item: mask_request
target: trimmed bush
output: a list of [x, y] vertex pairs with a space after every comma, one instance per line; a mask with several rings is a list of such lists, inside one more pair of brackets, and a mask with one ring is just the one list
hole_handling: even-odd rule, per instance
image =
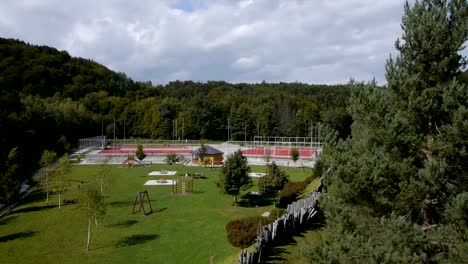
[[260, 227], [270, 223], [274, 222], [277, 218], [285, 213], [285, 209], [276, 209], [271, 212], [269, 217], [263, 217], [259, 216], [242, 218], [240, 219], [234, 220], [228, 223], [225, 228], [226, 228], [227, 236], [228, 240], [233, 246], [241, 248], [246, 248], [251, 245], [255, 242], [258, 234], [259, 228]]
[[258, 233], [257, 233], [262, 221], [266, 221], [260, 216], [255, 217], [249, 217], [235, 220], [231, 221], [226, 225], [226, 229], [227, 235], [228, 240], [233, 246], [241, 248], [246, 248], [254, 243]]

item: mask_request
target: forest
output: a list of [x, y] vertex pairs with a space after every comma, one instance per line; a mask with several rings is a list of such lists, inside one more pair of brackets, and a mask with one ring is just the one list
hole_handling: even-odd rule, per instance
[[220, 81], [209, 81], [205, 83], [189, 81], [174, 81], [167, 84], [154, 85], [150, 82], [135, 82], [123, 73], [116, 73], [93, 61], [81, 58], [73, 58], [65, 51], [59, 51], [53, 47], [31, 45], [18, 40], [0, 38], [0, 125], [0, 159], [4, 161], [11, 149], [17, 148], [18, 157], [26, 175], [36, 169], [37, 160], [44, 149], [49, 149], [60, 153], [69, 152], [75, 147], [79, 138], [104, 134], [113, 139], [115, 122], [115, 137], [120, 138], [184, 139], [227, 140], [229, 126], [231, 140], [252, 140], [254, 136], [309, 136], [311, 126], [323, 123], [336, 129], [345, 138], [350, 132], [351, 117], [346, 111], [349, 94], [348, 85], [312, 85], [300, 83], [245, 83], [233, 84]]

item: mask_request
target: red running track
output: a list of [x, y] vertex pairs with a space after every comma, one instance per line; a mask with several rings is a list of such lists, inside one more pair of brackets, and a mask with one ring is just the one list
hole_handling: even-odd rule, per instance
[[[144, 151], [147, 155], [158, 155], [177, 154], [182, 155], [187, 154], [191, 154], [193, 150], [187, 149], [182, 149], [179, 147], [166, 147], [150, 148], [146, 148], [145, 146]], [[127, 148], [113, 149], [108, 149], [100, 151], [99, 154], [116, 155], [122, 155], [135, 154], [136, 150], [136, 147], [128, 147], [130, 148], [125, 147]]]
[[[243, 154], [247, 156], [260, 156], [262, 157], [267, 155], [267, 152], [270, 156], [275, 157], [290, 157], [290, 149], [286, 148], [270, 148], [266, 150], [266, 149], [262, 147], [258, 147], [258, 148], [243, 150]], [[313, 149], [299, 149], [299, 156], [301, 157], [305, 157], [309, 158], [313, 156], [314, 155], [316, 151]]]

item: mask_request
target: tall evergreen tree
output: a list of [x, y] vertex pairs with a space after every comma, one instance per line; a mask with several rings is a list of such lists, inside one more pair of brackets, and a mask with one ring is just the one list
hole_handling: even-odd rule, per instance
[[320, 245], [307, 251], [311, 259], [320, 263], [341, 263], [452, 262], [466, 258], [467, 239], [461, 232], [463, 222], [460, 213], [467, 204], [463, 199], [468, 189], [468, 167], [466, 163], [468, 143], [465, 136], [468, 131], [468, 89], [457, 82], [456, 77], [466, 65], [466, 59], [459, 54], [468, 38], [468, 2], [464, 0], [420, 0], [411, 5], [406, 3], [402, 23], [403, 37], [395, 43], [400, 55], [387, 61], [387, 86], [383, 89], [372, 83], [367, 85], [355, 83], [349, 109], [354, 119], [351, 139], [337, 140], [324, 150], [322, 158], [327, 169], [326, 186], [330, 192], [322, 202], [327, 219], [328, 233]]

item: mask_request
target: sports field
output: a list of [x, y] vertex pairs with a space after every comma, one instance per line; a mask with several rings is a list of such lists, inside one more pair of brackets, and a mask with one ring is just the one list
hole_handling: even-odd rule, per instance
[[[254, 208], [231, 205], [232, 197], [221, 194], [215, 183], [221, 169], [194, 167], [187, 167], [180, 165], [155, 165], [150, 167], [123, 168], [119, 166], [112, 167], [112, 179], [105, 189], [104, 194], [107, 205], [107, 213], [99, 222], [97, 230], [93, 224], [92, 233], [91, 250], [86, 252], [87, 221], [80, 218], [76, 205], [66, 205], [59, 213], [56, 196], [52, 196], [49, 206], [45, 205], [43, 193], [35, 193], [25, 199], [19, 207], [15, 208], [12, 214], [0, 219], [0, 254], [2, 263], [209, 263], [210, 255], [214, 256], [215, 263], [235, 263], [239, 250], [228, 243], [224, 227], [228, 221], [244, 216], [260, 215], [266, 211], [270, 211], [274, 206]], [[194, 180], [194, 194], [186, 196], [175, 196], [171, 194], [171, 186], [142, 186], [147, 181], [156, 177], [146, 175], [153, 170], [176, 170], [178, 174], [191, 173], [200, 173], [207, 178]], [[154, 213], [146, 216], [142, 213], [131, 214], [137, 191], [148, 190]], [[93, 182], [98, 166], [73, 166], [68, 179], [78, 181]], [[292, 180], [301, 180], [311, 174], [311, 169], [285, 168]], [[77, 187], [70, 189], [65, 195], [65, 199], [77, 198]], [[252, 167], [252, 172], [265, 172], [265, 167]], [[75, 186], [78, 182], [71, 181]]]

